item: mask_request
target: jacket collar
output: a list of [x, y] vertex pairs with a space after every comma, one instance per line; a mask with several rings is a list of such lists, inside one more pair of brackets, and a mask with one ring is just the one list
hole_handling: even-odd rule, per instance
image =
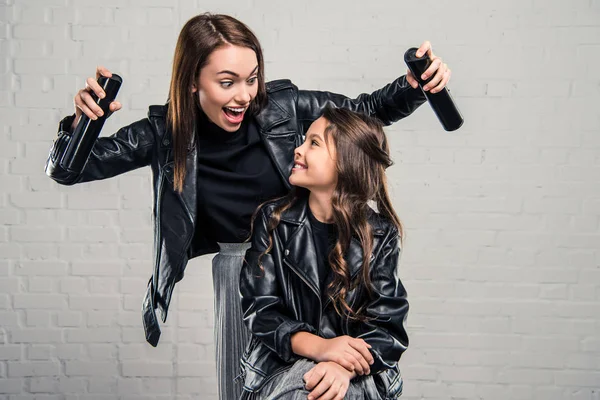
[[[281, 215], [281, 220], [294, 225], [311, 224], [307, 218], [308, 216], [308, 193], [301, 193], [293, 205]], [[368, 215], [368, 221], [372, 228], [374, 236], [378, 237], [384, 235], [385, 231], [385, 226], [378, 213], [371, 209]], [[297, 187], [293, 190], [299, 190]]]
[[268, 100], [266, 106], [255, 116], [255, 120], [261, 132], [267, 132], [277, 125], [287, 122], [291, 119], [291, 115], [286, 111], [284, 109], [274, 98], [274, 96], [267, 96]]
[[[281, 216], [281, 222], [292, 226], [285, 240], [285, 257], [292, 266], [297, 268], [297, 272], [302, 274], [302, 276], [313, 288], [317, 295], [321, 298], [319, 276], [316, 257], [316, 250], [312, 233], [312, 229], [308, 215], [308, 196], [301, 195], [290, 208], [285, 211]], [[353, 237], [347, 252], [344, 256], [350, 272], [351, 278], [355, 276], [361, 271], [363, 253], [361, 244], [357, 239]], [[373, 250], [379, 240], [385, 233], [382, 222], [378, 214], [371, 210], [368, 218], [373, 230], [374, 237]], [[373, 255], [370, 260], [373, 261]]]

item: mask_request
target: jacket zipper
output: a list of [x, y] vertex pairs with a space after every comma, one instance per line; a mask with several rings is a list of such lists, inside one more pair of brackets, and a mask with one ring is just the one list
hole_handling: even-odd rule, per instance
[[323, 306], [320, 295], [315, 287], [295, 268], [288, 260], [284, 258], [284, 262], [315, 294], [319, 302], [319, 317], [318, 321], [317, 330], [318, 334], [320, 334], [320, 327], [322, 316]]

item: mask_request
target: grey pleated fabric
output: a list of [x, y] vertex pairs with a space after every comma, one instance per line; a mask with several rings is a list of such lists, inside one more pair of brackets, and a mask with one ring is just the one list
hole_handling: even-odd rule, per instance
[[242, 381], [234, 379], [240, 374], [240, 359], [250, 336], [248, 331], [243, 323], [241, 308], [241, 299], [239, 289], [239, 279], [243, 260], [246, 250], [250, 247], [250, 243], [219, 243], [220, 251], [212, 260], [212, 269], [215, 300], [215, 338], [217, 377], [219, 397], [222, 400], [238, 399], [242, 391]]
[[[316, 363], [310, 360], [304, 359], [300, 359], [288, 370], [275, 378], [270, 380], [262, 389], [259, 394], [255, 394], [254, 399], [261, 400], [306, 400], [310, 392], [305, 389], [305, 385], [303, 379], [304, 374], [314, 367]], [[362, 377], [352, 380], [344, 398], [355, 400], [381, 400], [381, 396], [376, 399], [368, 399], [365, 394], [367, 386], [370, 386], [371, 390], [376, 392], [375, 384], [371, 375], [366, 377]]]

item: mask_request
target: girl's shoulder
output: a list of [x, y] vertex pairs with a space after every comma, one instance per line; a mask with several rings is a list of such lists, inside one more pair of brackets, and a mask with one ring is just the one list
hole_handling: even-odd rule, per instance
[[398, 228], [391, 219], [374, 210], [370, 208], [367, 216], [368, 222], [375, 236], [379, 236], [398, 235]]
[[286, 196], [269, 200], [261, 204], [258, 208], [256, 212], [256, 217], [261, 216], [269, 219], [272, 215], [275, 209], [282, 205], [286, 202]]

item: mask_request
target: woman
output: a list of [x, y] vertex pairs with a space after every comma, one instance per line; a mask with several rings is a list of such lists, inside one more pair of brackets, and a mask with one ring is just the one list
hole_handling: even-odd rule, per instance
[[[287, 79], [265, 83], [262, 50], [256, 37], [242, 22], [225, 15], [201, 14], [189, 20], [182, 29], [176, 46], [168, 103], [161, 106], [150, 106], [147, 117], [121, 129], [111, 136], [98, 139], [81, 174], [71, 174], [58, 163], [70, 138], [70, 133], [83, 113], [94, 119], [101, 111], [90, 96], [92, 91], [101, 98], [104, 94], [94, 78], [88, 78], [86, 87], [75, 95], [75, 114], [62, 120], [46, 166], [46, 173], [57, 182], [66, 185], [108, 178], [149, 164], [152, 168], [154, 196], [153, 207], [155, 247], [154, 268], [143, 303], [143, 321], [148, 342], [155, 347], [161, 334], [155, 311], [158, 307], [164, 323], [175, 284], [182, 278], [189, 258], [219, 252], [213, 260], [217, 370], [221, 399], [237, 398], [240, 388], [232, 383], [237, 374], [239, 358], [247, 335], [243, 327], [237, 292], [239, 271], [248, 245], [243, 243], [248, 237], [252, 212], [265, 200], [283, 195], [291, 189], [287, 179], [293, 164], [293, 151], [301, 142], [304, 131], [330, 105], [361, 111], [379, 118], [385, 124], [390, 124], [410, 114], [426, 100], [410, 73], [369, 95], [364, 94], [354, 99], [331, 93], [300, 90]], [[446, 85], [451, 71], [431, 51], [430, 43], [424, 42], [419, 51], [434, 60], [426, 74], [434, 76], [427, 89], [438, 91]], [[111, 72], [99, 66], [95, 75], [111, 76]], [[118, 101], [110, 104], [111, 113], [122, 108]]]
[[[389, 199], [385, 171], [391, 162], [386, 138], [380, 123], [372, 118], [346, 110], [329, 109], [309, 127], [304, 144], [295, 150], [295, 164], [289, 180], [295, 189], [285, 198], [268, 203], [260, 209], [254, 222], [251, 247], [247, 253], [240, 279], [244, 320], [252, 334], [252, 339], [241, 361], [245, 383], [243, 399], [341, 399], [347, 396], [351, 399], [397, 398], [403, 386], [396, 364], [409, 343], [404, 323], [408, 310], [405, 290], [396, 276], [402, 227]], [[367, 204], [373, 200], [379, 212], [373, 211]]]

